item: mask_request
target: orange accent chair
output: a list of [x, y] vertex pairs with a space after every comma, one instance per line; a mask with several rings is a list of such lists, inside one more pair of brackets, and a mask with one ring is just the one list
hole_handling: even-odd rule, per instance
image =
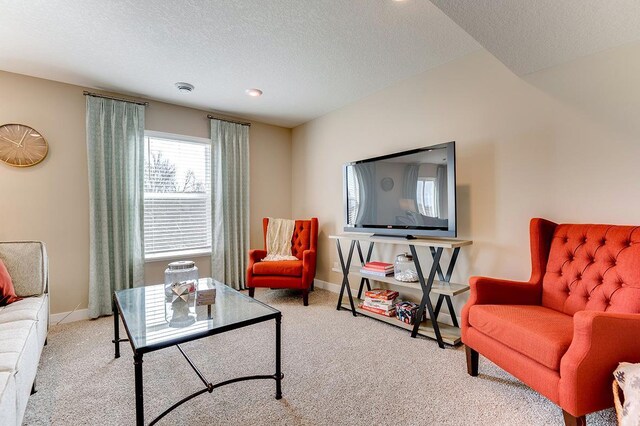
[[266, 237], [269, 218], [263, 218], [264, 245], [265, 250], [250, 250], [246, 281], [250, 296], [254, 297], [256, 287], [299, 289], [303, 290], [303, 300], [304, 306], [308, 306], [308, 297], [309, 289], [313, 290], [313, 286], [316, 269], [316, 255], [318, 235], [318, 218], [307, 220], [296, 220], [292, 240], [292, 254], [299, 260], [283, 261], [272, 261], [264, 262], [260, 261], [267, 255], [266, 246]]
[[640, 227], [604, 225], [560, 224], [537, 218], [530, 223], [532, 270], [529, 282], [519, 282], [480, 277], [470, 278], [471, 296], [462, 311], [462, 340], [466, 347], [468, 374], [478, 376], [478, 357], [480, 353], [562, 408], [566, 425], [586, 425], [586, 414], [614, 406], [611, 388], [612, 374], [619, 362], [640, 363]]

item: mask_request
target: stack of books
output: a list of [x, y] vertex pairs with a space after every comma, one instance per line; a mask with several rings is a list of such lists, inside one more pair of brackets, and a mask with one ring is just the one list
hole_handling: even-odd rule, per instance
[[383, 277], [394, 274], [394, 265], [390, 263], [380, 262], [373, 262], [369, 262], [364, 265], [360, 270], [361, 273], [367, 275]]
[[358, 306], [362, 309], [371, 312], [389, 317], [395, 316], [395, 301], [398, 296], [398, 292], [390, 290], [380, 289], [372, 289], [372, 290], [365, 292], [365, 300]]

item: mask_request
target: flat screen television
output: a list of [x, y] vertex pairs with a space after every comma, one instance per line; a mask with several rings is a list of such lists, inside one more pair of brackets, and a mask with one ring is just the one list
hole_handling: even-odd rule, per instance
[[419, 237], [457, 237], [456, 218], [456, 194], [455, 141], [436, 145], [348, 163], [343, 166], [344, 186], [344, 213], [346, 221], [343, 229], [347, 232], [365, 232], [380, 235], [410, 238]]

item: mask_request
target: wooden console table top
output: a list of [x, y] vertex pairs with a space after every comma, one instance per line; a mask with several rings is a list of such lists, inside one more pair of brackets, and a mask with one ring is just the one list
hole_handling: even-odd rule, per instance
[[330, 235], [328, 239], [341, 239], [365, 241], [386, 244], [411, 245], [415, 246], [438, 247], [450, 249], [471, 245], [473, 242], [470, 240], [466, 240], [443, 238], [426, 238], [404, 239], [400, 237], [387, 237], [373, 236], [372, 234], [362, 233], [341, 233], [343, 234]]

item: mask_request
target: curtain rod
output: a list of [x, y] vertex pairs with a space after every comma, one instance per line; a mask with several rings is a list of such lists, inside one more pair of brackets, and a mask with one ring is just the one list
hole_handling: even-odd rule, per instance
[[149, 105], [149, 102], [135, 101], [122, 98], [114, 97], [87, 91], [83, 91], [83, 95], [85, 96], [89, 96], [108, 99], [114, 100], [131, 103], [139, 105], [146, 106], [145, 107]]
[[250, 127], [252, 123], [246, 122], [237, 121], [216, 117], [210, 114], [208, 114], [207, 117], [209, 119], [214, 119], [218, 120], [235, 124], [243, 125], [248, 126]]

